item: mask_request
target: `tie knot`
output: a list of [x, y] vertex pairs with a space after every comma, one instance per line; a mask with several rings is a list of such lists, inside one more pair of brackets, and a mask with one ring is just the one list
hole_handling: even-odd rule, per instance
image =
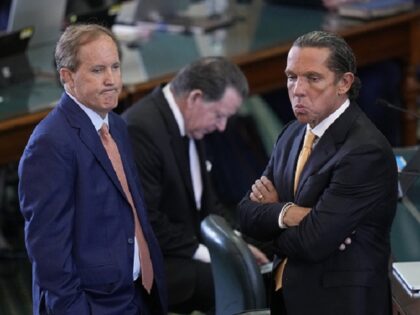
[[308, 130], [305, 135], [303, 147], [305, 147], [311, 149], [312, 149], [313, 144], [315, 139], [316, 139], [316, 135], [310, 130]]
[[105, 123], [103, 123], [99, 131], [102, 136], [105, 136], [109, 135], [109, 129], [107, 124]]

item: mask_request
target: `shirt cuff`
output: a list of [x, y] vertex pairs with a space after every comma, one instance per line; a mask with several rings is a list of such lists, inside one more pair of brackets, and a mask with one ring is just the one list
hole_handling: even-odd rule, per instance
[[211, 261], [209, 251], [207, 247], [202, 244], [199, 244], [199, 245], [193, 256], [194, 261], [195, 260], [198, 260], [206, 263], [210, 263]]
[[283, 221], [285, 215], [287, 211], [290, 207], [295, 205], [295, 204], [291, 202], [287, 202], [283, 207], [280, 213], [278, 220], [279, 227], [282, 229], [286, 229], [287, 227], [287, 226]]

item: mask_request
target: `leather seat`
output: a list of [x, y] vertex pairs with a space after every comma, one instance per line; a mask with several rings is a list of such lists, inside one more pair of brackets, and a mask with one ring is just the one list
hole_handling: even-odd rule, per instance
[[215, 284], [216, 310], [216, 315], [249, 314], [269, 314], [269, 310], [261, 310], [267, 307], [266, 291], [262, 275], [256, 261], [245, 242], [237, 235], [233, 231], [224, 218], [216, 215], [210, 215], [201, 223], [201, 231], [203, 239], [210, 252], [213, 275]]

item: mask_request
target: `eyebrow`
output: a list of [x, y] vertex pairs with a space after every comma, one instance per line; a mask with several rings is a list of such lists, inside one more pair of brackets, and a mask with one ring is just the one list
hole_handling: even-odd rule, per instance
[[304, 74], [304, 75], [308, 77], [308, 76], [312, 76], [323, 77], [325, 76], [321, 73], [312, 71], [310, 71]]
[[[306, 71], [308, 72], [304, 72], [302, 75], [307, 77], [308, 76], [315, 76], [324, 77], [324, 75], [319, 72], [313, 71]], [[285, 70], [285, 75], [289, 75], [293, 74], [295, 75], [297, 74], [293, 71], [289, 70]]]

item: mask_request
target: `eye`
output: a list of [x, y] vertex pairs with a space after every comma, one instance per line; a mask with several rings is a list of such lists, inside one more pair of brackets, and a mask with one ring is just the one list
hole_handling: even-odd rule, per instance
[[315, 83], [320, 81], [320, 77], [316, 75], [309, 75], [307, 78], [309, 82], [311, 82]]
[[114, 70], [119, 70], [120, 68], [120, 64], [118, 63], [114, 64], [112, 66], [113, 71]]
[[296, 75], [292, 74], [287, 74], [286, 76], [288, 81], [291, 82], [292, 82], [296, 81], [297, 77]]
[[91, 71], [96, 74], [100, 73], [101, 72], [103, 68], [101, 67], [93, 67]]

